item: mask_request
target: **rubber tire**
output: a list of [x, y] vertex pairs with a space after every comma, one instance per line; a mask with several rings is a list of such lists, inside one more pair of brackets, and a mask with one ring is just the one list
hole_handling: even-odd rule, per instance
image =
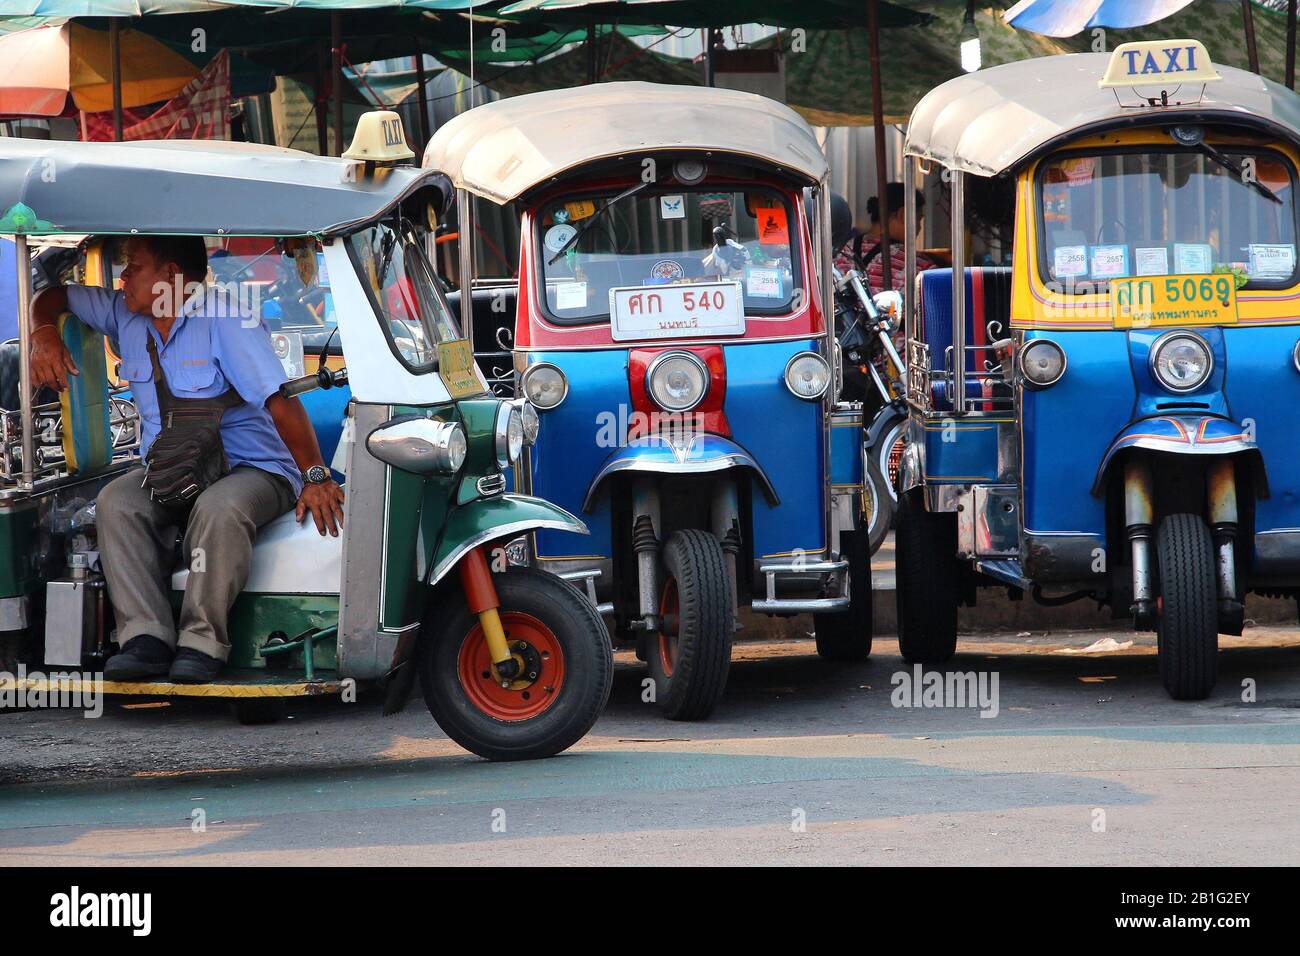
[[664, 547], [663, 560], [668, 575], [677, 580], [679, 619], [677, 658], [671, 677], [664, 672], [657, 635], [650, 640], [647, 652], [650, 675], [654, 682], [655, 700], [664, 716], [672, 720], [700, 720], [709, 716], [723, 695], [727, 680], [735, 628], [735, 610], [726, 558], [718, 539], [711, 533], [695, 529], [674, 531]]
[[281, 698], [238, 698], [230, 700], [230, 708], [237, 722], [242, 725], [264, 725], [277, 722], [285, 716], [287, 710], [285, 701]]
[[813, 614], [817, 654], [824, 660], [842, 662], [860, 662], [868, 659], [872, 648], [873, 604], [870, 556], [863, 544], [868, 540], [862, 530], [841, 532], [842, 552], [849, 563], [851, 605], [846, 612]]
[[960, 567], [955, 557], [957, 545], [954, 515], [930, 513], [925, 507], [923, 488], [915, 488], [900, 495], [896, 534], [896, 589], [900, 653], [906, 663], [944, 663], [952, 657], [956, 649]]
[[1177, 700], [1200, 700], [1209, 697], [1217, 680], [1218, 633], [1217, 626], [1217, 587], [1212, 537], [1204, 519], [1196, 514], [1181, 513], [1166, 516], [1160, 522], [1157, 533], [1157, 557], [1160, 583], [1161, 607], [1157, 625], [1159, 667], [1162, 683], [1171, 697]]
[[867, 456], [865, 478], [870, 490], [864, 487], [864, 494], [870, 493], [874, 504], [868, 517], [868, 531], [869, 557], [878, 551], [886, 539], [893, 524], [897, 507], [888, 485], [888, 481], [881, 473], [878, 465], [872, 456]]
[[482, 712], [470, 701], [458, 678], [458, 660], [461, 644], [478, 623], [459, 587], [440, 588], [425, 615], [418, 653], [418, 673], [427, 708], [442, 730], [461, 747], [491, 761], [507, 761], [545, 758], [566, 750], [588, 733], [607, 703], [612, 684], [613, 660], [610, 640], [601, 618], [585, 596], [563, 580], [543, 571], [530, 568], [514, 568], [493, 575], [502, 614], [513, 611], [530, 614], [549, 628], [560, 643], [564, 656], [565, 675], [559, 697], [542, 713], [522, 721], [502, 721]]

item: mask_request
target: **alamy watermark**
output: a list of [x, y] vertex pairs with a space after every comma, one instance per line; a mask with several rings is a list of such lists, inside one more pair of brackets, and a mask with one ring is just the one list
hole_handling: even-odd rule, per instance
[[996, 718], [1000, 712], [999, 693], [999, 674], [995, 671], [926, 671], [919, 662], [909, 671], [898, 671], [891, 676], [891, 683], [894, 687], [890, 698], [892, 706], [900, 708], [979, 708], [981, 718]]
[[101, 672], [56, 671], [47, 673], [33, 670], [29, 672], [24, 664], [19, 664], [16, 673], [0, 671], [0, 710], [17, 709], [81, 709], [85, 718], [98, 718], [104, 713], [104, 678]]

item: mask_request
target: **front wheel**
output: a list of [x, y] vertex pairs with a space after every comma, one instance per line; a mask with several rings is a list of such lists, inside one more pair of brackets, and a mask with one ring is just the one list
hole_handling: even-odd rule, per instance
[[896, 503], [887, 481], [874, 458], [868, 454], [865, 459], [865, 469], [863, 493], [863, 503], [869, 555], [874, 555], [880, 548], [887, 537], [894, 522]]
[[721, 698], [727, 681], [735, 624], [734, 603], [726, 559], [719, 540], [709, 532], [692, 529], [674, 532], [667, 541], [663, 554], [667, 573], [661, 599], [662, 629], [656, 640], [652, 638], [647, 655], [657, 703], [666, 717], [675, 720], [695, 720], [707, 717]]
[[518, 679], [502, 688], [492, 663], [483, 629], [459, 588], [443, 588], [425, 616], [420, 650], [419, 675], [427, 707], [439, 726], [460, 746], [490, 760], [521, 760], [552, 756], [572, 746], [590, 730], [609, 699], [613, 670], [612, 652], [605, 627], [591, 603], [575, 589], [554, 575], [528, 568], [518, 568], [492, 575], [500, 603], [499, 613], [510, 649], [521, 665]]
[[923, 489], [915, 488], [900, 495], [896, 535], [896, 589], [900, 653], [907, 663], [943, 663], [952, 657], [956, 650], [960, 568], [956, 560], [957, 537], [954, 515], [932, 513], [926, 509]]
[[1171, 514], [1161, 520], [1157, 534], [1157, 553], [1161, 591], [1160, 611], [1157, 626], [1159, 665], [1162, 682], [1170, 696], [1179, 700], [1200, 700], [1209, 696], [1217, 680], [1218, 633], [1217, 628], [1217, 592], [1214, 551], [1210, 532], [1205, 522], [1198, 514]]

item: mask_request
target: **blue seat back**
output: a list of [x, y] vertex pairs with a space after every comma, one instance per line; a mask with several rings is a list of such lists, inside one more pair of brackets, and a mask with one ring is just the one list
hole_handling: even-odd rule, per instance
[[[977, 349], [1009, 335], [1010, 313], [1011, 271], [1010, 267], [968, 267], [963, 270], [965, 287], [966, 341], [967, 348], [965, 365], [969, 376], [984, 372], [984, 362], [993, 357], [987, 349]], [[920, 328], [925, 342], [929, 345], [932, 368], [943, 371], [946, 351], [953, 343], [952, 284], [954, 271], [950, 268], [935, 268], [919, 273]], [[951, 401], [945, 389], [936, 384], [934, 399], [937, 410], [951, 408]], [[973, 378], [967, 378], [967, 394], [973, 398], [983, 394], [984, 388]]]

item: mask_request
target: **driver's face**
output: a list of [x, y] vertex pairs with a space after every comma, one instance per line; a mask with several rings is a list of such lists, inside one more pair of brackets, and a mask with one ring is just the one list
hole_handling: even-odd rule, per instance
[[137, 240], [131, 239], [125, 245], [126, 266], [121, 277], [126, 307], [133, 312], [159, 317], [173, 311], [169, 308], [170, 302], [180, 270], [175, 263], [159, 264], [149, 249]]

